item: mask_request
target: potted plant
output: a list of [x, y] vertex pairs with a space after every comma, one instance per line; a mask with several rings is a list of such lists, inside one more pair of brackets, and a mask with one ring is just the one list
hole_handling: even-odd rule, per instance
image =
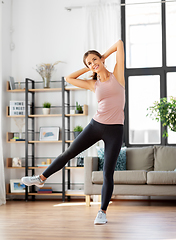
[[[154, 102], [154, 106], [152, 106], [146, 109], [150, 112], [146, 115], [152, 117], [152, 121], [153, 120], [159, 121], [159, 118], [161, 121], [163, 126], [167, 126], [170, 130], [176, 132], [176, 98], [172, 97], [170, 97], [170, 102], [166, 99], [168, 98], [161, 98], [159, 103], [158, 101]], [[165, 130], [163, 134], [163, 137], [168, 137], [168, 134], [166, 130]]]
[[45, 102], [43, 103], [43, 107], [42, 111], [43, 109], [43, 114], [46, 115], [50, 114], [50, 111], [51, 103], [47, 102]]
[[73, 132], [74, 130], [74, 138], [75, 138], [83, 131], [83, 127], [79, 125], [78, 125], [74, 128]]
[[78, 114], [83, 113], [83, 110], [81, 105], [80, 104], [79, 105], [77, 101], [76, 103], [76, 111], [74, 111]]

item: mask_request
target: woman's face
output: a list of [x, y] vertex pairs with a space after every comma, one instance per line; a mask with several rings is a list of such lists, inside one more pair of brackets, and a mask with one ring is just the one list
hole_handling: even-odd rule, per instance
[[90, 70], [97, 73], [101, 71], [101, 70], [104, 66], [104, 60], [103, 58], [99, 58], [97, 55], [93, 54], [89, 54], [86, 59], [86, 63]]

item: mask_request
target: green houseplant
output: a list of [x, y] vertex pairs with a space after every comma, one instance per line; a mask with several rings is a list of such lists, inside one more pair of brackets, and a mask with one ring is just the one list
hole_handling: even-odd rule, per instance
[[46, 115], [50, 114], [50, 111], [51, 103], [47, 102], [45, 102], [43, 103], [43, 107], [42, 111], [43, 109], [43, 114]]
[[[167, 126], [170, 130], [176, 132], [176, 98], [172, 97], [170, 97], [170, 101], [167, 100], [167, 98], [161, 98], [159, 103], [158, 101], [154, 102], [154, 105], [146, 109], [150, 112], [146, 115], [153, 118], [151, 119], [154, 120], [158, 121], [160, 120], [163, 126]], [[163, 137], [168, 137], [168, 134], [166, 130], [165, 130], [163, 134]]]
[[75, 139], [83, 130], [83, 127], [79, 125], [78, 125], [74, 128], [73, 132], [74, 130], [74, 135]]
[[79, 105], [77, 101], [76, 104], [76, 113], [78, 114], [83, 113], [83, 110], [81, 105], [80, 104]]

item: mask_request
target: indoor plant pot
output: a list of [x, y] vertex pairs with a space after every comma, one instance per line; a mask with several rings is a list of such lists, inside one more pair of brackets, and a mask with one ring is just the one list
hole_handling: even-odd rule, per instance
[[50, 110], [51, 104], [52, 103], [47, 102], [43, 103], [43, 109], [42, 110], [44, 115], [46, 115], [50, 114]]
[[83, 110], [81, 105], [77, 103], [79, 102], [76, 102], [76, 103], [76, 108], [75, 113], [78, 114], [83, 113]]
[[74, 129], [74, 138], [76, 138], [83, 130], [83, 128], [82, 127], [78, 125], [78, 127], [77, 125]]

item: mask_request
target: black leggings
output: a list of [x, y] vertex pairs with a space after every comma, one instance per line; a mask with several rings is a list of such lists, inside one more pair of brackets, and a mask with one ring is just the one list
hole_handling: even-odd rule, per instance
[[105, 144], [104, 162], [103, 173], [103, 183], [101, 195], [102, 195], [101, 209], [106, 210], [112, 195], [114, 184], [113, 177], [114, 171], [119, 153], [121, 148], [122, 143], [123, 131], [123, 125], [119, 124], [102, 124], [92, 119], [91, 121], [84, 129], [74, 141], [67, 150], [56, 158], [52, 163], [43, 173], [44, 177], [48, 178], [49, 176], [63, 168], [69, 160], [73, 158], [83, 151], [87, 149], [94, 144], [100, 140], [103, 140]]

